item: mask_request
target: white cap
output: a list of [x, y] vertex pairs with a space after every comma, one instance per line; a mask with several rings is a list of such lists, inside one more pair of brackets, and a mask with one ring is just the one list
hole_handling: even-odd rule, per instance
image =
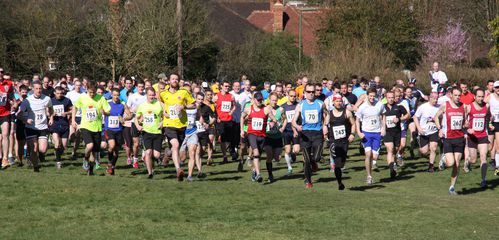
[[206, 82], [202, 82], [202, 87], [204, 88], [208, 88], [208, 83]]
[[272, 84], [274, 85], [271, 85], [270, 89], [272, 90], [270, 91], [274, 91], [276, 87], [276, 85]]
[[499, 80], [498, 80], [494, 82], [494, 88], [497, 87], [499, 87]]

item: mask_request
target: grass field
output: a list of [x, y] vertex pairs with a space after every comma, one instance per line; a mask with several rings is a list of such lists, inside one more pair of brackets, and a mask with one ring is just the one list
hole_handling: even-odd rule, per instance
[[[326, 162], [320, 166], [322, 170], [313, 176], [314, 189], [304, 189], [300, 163], [294, 163], [296, 173], [289, 177], [285, 177], [286, 169], [284, 161], [274, 166], [278, 169], [274, 174], [278, 180], [270, 185], [250, 182], [250, 172], [238, 173], [236, 163], [206, 167], [207, 178], [190, 183], [175, 181], [174, 168], [157, 168], [155, 178], [149, 181], [145, 172], [124, 167], [124, 159], [119, 160], [121, 166], [115, 176], [104, 175], [105, 170], [98, 170], [98, 176], [87, 177], [81, 167], [81, 161], [65, 161], [63, 169], [56, 169], [51, 152], [38, 175], [30, 169], [13, 167], [0, 172], [0, 239], [350, 239], [498, 239], [499, 193], [496, 188], [499, 183], [499, 178], [489, 170], [489, 187], [486, 191], [479, 188], [480, 177], [478, 168], [467, 174], [461, 173], [457, 186], [458, 196], [448, 196], [450, 170], [431, 174], [424, 172], [427, 166], [424, 159], [407, 161], [397, 180], [390, 182], [384, 154], [378, 163], [381, 171], [373, 173], [377, 183], [372, 186], [366, 187], [362, 158], [358, 152], [358, 144], [354, 144], [351, 148], [344, 181], [347, 188], [342, 192], [338, 191], [334, 175], [328, 171]], [[265, 180], [268, 175], [263, 171]]]

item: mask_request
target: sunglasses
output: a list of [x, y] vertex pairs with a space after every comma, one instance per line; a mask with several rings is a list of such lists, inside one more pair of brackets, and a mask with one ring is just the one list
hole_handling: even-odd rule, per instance
[[296, 97], [296, 95], [289, 95], [289, 97]]
[[307, 93], [314, 93], [314, 91], [304, 91]]

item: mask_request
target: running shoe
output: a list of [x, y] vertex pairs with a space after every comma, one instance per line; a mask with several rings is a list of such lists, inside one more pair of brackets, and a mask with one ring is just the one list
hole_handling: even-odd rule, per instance
[[15, 158], [13, 156], [9, 156], [8, 159], [10, 166], [14, 166], [15, 164]]
[[115, 173], [114, 172], [114, 168], [112, 166], [108, 166], [106, 171], [108, 171], [106, 172], [110, 175], [114, 175]]
[[132, 165], [132, 159], [131, 158], [127, 158], [127, 165]]
[[458, 195], [457, 192], [456, 192], [454, 187], [452, 185], [449, 189], [449, 194], [452, 195]]
[[7, 159], [3, 159], [2, 162], [2, 169], [6, 169], [11, 166], [10, 165], [10, 164], [8, 160]]
[[246, 162], [248, 167], [252, 167], [253, 162], [250, 156], [247, 156], [246, 158]]
[[251, 177], [251, 179], [254, 183], [256, 180], [256, 175], [257, 177], [256, 172], [257, 171], [252, 170]]
[[83, 170], [88, 171], [89, 169], [89, 165], [88, 161], [84, 160], [82, 166]]
[[40, 168], [41, 167], [37, 166], [33, 168], [34, 170], [34, 172], [40, 172]]
[[311, 183], [306, 183], [305, 186], [306, 189], [310, 189], [313, 188], [313, 184]]
[[184, 175], [184, 171], [182, 169], [178, 169], [177, 172], [177, 179], [179, 182], [183, 181]]
[[397, 154], [397, 159], [396, 161], [398, 166], [402, 167], [403, 165], [404, 167], [404, 161], [401, 155], [399, 154]]
[[293, 168], [288, 168], [288, 172], [287, 170], [288, 175], [292, 174], [293, 172]]
[[372, 166], [372, 170], [377, 170], [378, 169], [377, 162], [374, 162], [373, 160]]
[[198, 176], [196, 177], [201, 179], [206, 177], [206, 174], [202, 172], [200, 172], [196, 175]]
[[226, 157], [224, 157], [222, 163], [223, 164], [227, 164], [228, 162], [228, 158]]
[[58, 161], [60, 162], [56, 162], [56, 165], [57, 169], [61, 169], [62, 167], [62, 162]]
[[493, 168], [496, 168], [495, 160], [493, 159], [492, 158], [490, 165], [491, 164], [492, 169]]
[[498, 176], [499, 174], [499, 168], [496, 168], [494, 174], [496, 176]]
[[238, 166], [237, 172], [238, 170], [238, 172], [242, 172], [243, 171], [243, 167], [244, 165], [242, 161], [239, 161]]
[[482, 180], [480, 184], [480, 187], [484, 189], [487, 188], [487, 184], [486, 180]]
[[96, 162], [95, 167], [96, 170], [100, 170], [101, 168], [100, 163]]
[[434, 164], [430, 163], [429, 163], [427, 172], [432, 173], [434, 173]]
[[366, 180], [367, 185], [369, 186], [373, 184], [374, 182], [373, 178], [371, 177], [373, 176], [368, 176]]
[[465, 160], [464, 164], [463, 169], [465, 173], [469, 173], [471, 170], [471, 168], [469, 160]]
[[139, 169], [139, 165], [138, 161], [135, 161], [133, 164], [133, 168], [138, 169]]
[[395, 179], [397, 175], [397, 171], [393, 168], [391, 168], [390, 171], [390, 177], [391, 179]]
[[339, 184], [338, 189], [341, 191], [345, 189], [345, 188], [344, 184], [340, 183], [342, 184]]
[[272, 174], [270, 175], [269, 175], [268, 179], [268, 183], [273, 183], [274, 182], [274, 178]]
[[189, 176], [186, 178], [187, 182], [193, 182], [193, 180], [192, 176]]
[[148, 179], [153, 179], [154, 174], [153, 176], [153, 174], [149, 174], [148, 177]]
[[445, 155], [442, 155], [442, 156], [439, 163], [439, 170], [441, 171], [445, 170], [446, 166], [445, 159]]
[[260, 183], [263, 181], [263, 177], [261, 175], [257, 175], [255, 178], [256, 181]]

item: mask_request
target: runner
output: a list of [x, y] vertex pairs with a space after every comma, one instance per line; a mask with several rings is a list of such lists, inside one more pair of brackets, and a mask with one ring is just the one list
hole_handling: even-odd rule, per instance
[[495, 167], [495, 171], [494, 173], [495, 175], [499, 175], [499, 81], [495, 81], [494, 84], [494, 93], [489, 95], [485, 102], [489, 104], [489, 107], [491, 116], [491, 120], [489, 123], [489, 128], [491, 132], [494, 132], [494, 140], [495, 150], [494, 154], [491, 154], [491, 158], [495, 160], [494, 163], [493, 167]]
[[11, 165], [8, 160], [9, 148], [9, 142], [11, 118], [11, 108], [15, 108], [16, 104], [14, 94], [14, 89], [13, 84], [8, 75], [3, 73], [3, 68], [0, 77], [0, 119], [1, 137], [2, 169], [8, 168]]
[[[139, 106], [146, 101], [147, 97], [144, 91], [144, 87], [145, 83], [141, 79], [137, 83], [137, 92], [130, 94], [127, 98], [126, 104], [131, 113], [131, 114], [135, 114]], [[139, 133], [135, 124], [132, 124], [136, 121], [132, 117], [132, 123], [130, 129], [128, 129], [132, 138], [132, 151], [133, 167], [137, 169], [139, 168], [138, 157], [140, 137], [139, 139]]]
[[132, 117], [128, 109], [123, 102], [120, 101], [120, 93], [119, 89], [115, 88], [111, 90], [111, 100], [107, 101], [110, 107], [109, 115], [104, 116], [104, 122], [105, 138], [108, 144], [108, 160], [107, 174], [114, 175], [120, 147], [123, 143], [123, 126], [123, 122], [130, 119], [125, 118], [125, 113], [128, 118]]
[[335, 166], [333, 170], [337, 181], [339, 190], [344, 190], [345, 187], [342, 181], [342, 169], [344, 166], [347, 159], [347, 155], [349, 144], [354, 140], [355, 128], [355, 120], [352, 113], [344, 107], [343, 97], [338, 94], [333, 95], [333, 107], [330, 111], [328, 116], [326, 116], [326, 120], [329, 124], [329, 131], [330, 153], [333, 158], [334, 166]]
[[198, 105], [198, 110], [200, 113], [204, 123], [203, 123], [205, 131], [199, 132], [198, 130], [198, 136], [200, 144], [200, 149], [202, 150], [201, 155], [205, 152], [207, 153], [207, 165], [211, 165], [212, 163], [213, 146], [213, 142], [215, 138], [215, 131], [214, 124], [217, 118], [214, 105], [211, 101], [214, 93], [210, 90], [208, 88], [205, 92], [204, 99], [202, 103]]
[[61, 158], [64, 152], [67, 148], [69, 133], [69, 118], [71, 114], [73, 106], [70, 99], [66, 98], [64, 95], [64, 90], [59, 86], [55, 88], [55, 96], [51, 100], [54, 112], [53, 121], [52, 125], [50, 127], [50, 131], [52, 134], [52, 138], [54, 145], [56, 162], [58, 168], [62, 167]]
[[467, 114], [464, 109], [464, 105], [460, 102], [461, 90], [455, 87], [452, 90], [452, 96], [451, 101], [447, 102], [445, 105], [441, 106], [435, 117], [436, 128], [440, 130], [439, 136], [442, 137], [443, 133], [440, 122], [439, 117], [445, 114], [447, 127], [446, 132], [446, 139], [444, 143], [444, 148], [447, 167], [452, 167], [451, 180], [451, 184], [449, 188], [449, 194], [456, 195], [455, 186], [459, 172], [459, 167], [460, 161], [464, 153], [465, 142], [463, 128], [465, 119], [467, 119]]
[[40, 168], [39, 162], [43, 162], [44, 160], [48, 145], [47, 135], [48, 137], [48, 126], [53, 123], [52, 115], [53, 117], [53, 110], [50, 98], [42, 94], [42, 85], [40, 81], [33, 81], [33, 94], [30, 96], [21, 104], [20, 113], [17, 117], [26, 125], [25, 132], [31, 163], [33, 164], [34, 172], [39, 172]]
[[293, 170], [291, 163], [295, 157], [300, 151], [300, 139], [301, 137], [296, 130], [292, 125], [292, 121], [294, 117], [297, 104], [296, 99], [297, 95], [294, 89], [288, 91], [287, 98], [288, 96], [288, 101], [281, 106], [285, 112], [287, 122], [285, 129], [283, 133], [284, 149], [285, 153], [285, 159], [288, 169], [288, 174], [292, 174]]
[[274, 182], [273, 170], [273, 166], [272, 161], [279, 162], [281, 153], [282, 152], [283, 142], [282, 138], [284, 130], [286, 126], [286, 115], [283, 108], [277, 105], [278, 99], [278, 93], [272, 92], [269, 97], [270, 101], [267, 107], [277, 121], [275, 125], [270, 120], [267, 122], [266, 135], [264, 143], [264, 147], [267, 157], [266, 166], [268, 173], [268, 182], [270, 183]]
[[436, 157], [436, 153], [438, 146], [439, 140], [438, 131], [437, 127], [435, 123], [436, 113], [438, 112], [439, 106], [437, 103], [438, 93], [434, 92], [430, 94], [428, 102], [421, 105], [416, 112], [413, 118], [417, 130], [419, 134], [419, 143], [420, 147], [419, 150], [420, 154], [425, 155], [429, 153], [429, 159], [428, 172], [433, 173], [434, 171], [434, 162]]
[[376, 93], [376, 89], [370, 88], [367, 92], [367, 99], [358, 109], [356, 113], [357, 120], [356, 121], [356, 129], [363, 145], [365, 154], [365, 167], [367, 175], [366, 183], [371, 186], [374, 182], [372, 175], [372, 170], [375, 165], [378, 158], [381, 144], [381, 115], [384, 109], [384, 105], [379, 101], [375, 101]]
[[[233, 136], [232, 136], [234, 128], [233, 124], [233, 114], [236, 110], [236, 106], [234, 98], [229, 92], [230, 83], [225, 80], [222, 84], [221, 92], [217, 93], [215, 101], [216, 103], [216, 110], [218, 118], [217, 123], [217, 129], [218, 133], [221, 137], [221, 148], [223, 156], [223, 163], [228, 163], [227, 154], [226, 152], [228, 147], [233, 140]], [[230, 148], [230, 153], [233, 154], [234, 149]]]
[[471, 171], [471, 164], [475, 164], [477, 157], [477, 150], [479, 151], [480, 157], [481, 181], [480, 185], [483, 189], [487, 187], [486, 179], [487, 167], [487, 160], [486, 160], [488, 149], [488, 145], [489, 143], [487, 134], [486, 123], [489, 122], [490, 115], [488, 115], [488, 111], [487, 106], [484, 101], [484, 90], [480, 88], [474, 92], [475, 99], [474, 102], [469, 105], [465, 105], [466, 112], [469, 113], [467, 121], [469, 127], [467, 131], [468, 135], [468, 139], [467, 144], [468, 144], [470, 159], [465, 161], [464, 166], [464, 170], [467, 174], [467, 172]]
[[195, 108], [194, 104], [195, 100], [188, 91], [179, 88], [179, 76], [176, 74], [170, 74], [170, 87], [165, 91], [160, 94], [160, 100], [164, 105], [165, 112], [164, 117], [163, 127], [165, 127], [164, 132], [167, 139], [171, 146], [172, 158], [176, 169], [178, 181], [183, 181], [184, 176], [184, 172], [180, 167], [179, 148], [185, 137], [185, 130], [187, 126], [187, 121], [186, 108]]
[[102, 115], [108, 115], [111, 109], [109, 104], [103, 96], [96, 94], [96, 88], [93, 82], [87, 82], [87, 93], [80, 96], [74, 105], [72, 115], [73, 120], [72, 123], [74, 128], [77, 128], [76, 117], [76, 113], [80, 108], [82, 115], [80, 126], [81, 135], [85, 144], [85, 152], [84, 159], [88, 164], [87, 175], [92, 176], [94, 173], [95, 160], [97, 159], [97, 155], [100, 151], [101, 145], [102, 119]]
[[188, 124], [185, 132], [186, 136], [180, 148], [182, 162], [187, 156], [186, 152], [188, 152], [188, 174], [187, 181], [192, 183], [193, 179], [192, 175], [194, 170], [194, 166], [196, 165], [198, 172], [198, 178], [205, 176], [202, 172], [202, 163], [201, 161], [199, 147], [198, 148], [199, 143], [198, 132], [201, 131], [205, 131], [204, 126], [204, 121], [201, 116], [200, 112], [198, 112], [198, 106], [200, 106], [204, 99], [203, 93], [199, 93], [196, 97], [196, 108], [186, 110], [188, 120]]
[[[70, 141], [74, 143], [71, 156], [71, 160], [75, 161], [77, 157], [76, 153], [81, 141], [81, 133], [79, 130], [79, 126], [81, 122], [81, 110], [77, 110], [75, 117], [76, 125], [72, 123], [71, 122], [69, 137]], [[70, 99], [73, 107], [82, 93], [82, 86], [81, 81], [75, 78], [73, 87], [74, 86], [73, 90], [67, 93], [66, 97]]]
[[[262, 182], [263, 180], [260, 173], [260, 164], [259, 159], [262, 152], [266, 134], [266, 127], [268, 123], [268, 118], [272, 119], [272, 124], [275, 124], [277, 121], [272, 114], [271, 110], [263, 105], [264, 98], [260, 92], [255, 92], [253, 100], [253, 105], [243, 111], [241, 115], [241, 122], [240, 120], [241, 129], [243, 129], [243, 123], [247, 121], [248, 127], [247, 134], [249, 143], [252, 149], [253, 153], [253, 168], [251, 178], [252, 181]], [[245, 136], [245, 132], [241, 130], [240, 134], [243, 139]]]
[[[315, 98], [315, 86], [312, 84], [307, 84], [304, 89], [305, 99], [298, 104], [295, 109], [295, 113], [300, 113], [293, 116], [292, 125], [298, 132], [301, 132], [301, 146], [305, 162], [304, 161], [305, 188], [312, 188], [313, 186], [311, 178], [312, 174], [312, 171], [317, 171], [318, 168], [317, 163], [321, 158], [320, 153], [323, 147], [324, 135], [327, 135], [327, 122], [324, 121], [328, 113], [323, 102]], [[298, 124], [299, 116], [302, 120], [302, 124]]]
[[19, 93], [20, 97], [17, 101], [16, 114], [15, 113], [16, 118], [15, 121], [16, 125], [15, 132], [15, 136], [16, 142], [15, 147], [16, 151], [16, 157], [18, 162], [18, 166], [23, 166], [23, 160], [26, 140], [25, 127], [25, 123], [17, 118], [21, 114], [20, 110], [20, 106], [23, 101], [28, 98], [28, 90], [29, 92], [28, 86], [22, 84], [19, 88]]
[[149, 179], [152, 179], [154, 174], [153, 167], [154, 161], [151, 159], [159, 159], [160, 157], [163, 139], [162, 132], [162, 127], [163, 113], [164, 111], [160, 102], [156, 100], [156, 94], [153, 88], [149, 87], [146, 91], [147, 98], [145, 102], [139, 105], [136, 111], [135, 125], [137, 126], [137, 131], [143, 131], [143, 136], [144, 146], [146, 150], [145, 155], [145, 161]]
[[397, 151], [401, 143], [401, 135], [403, 138], [402, 131], [402, 125], [405, 120], [409, 119], [410, 113], [406, 111], [405, 107], [395, 104], [394, 92], [390, 91], [386, 93], [387, 104], [384, 107], [384, 111], [382, 119], [383, 124], [382, 129], [383, 140], [387, 151], [387, 161], [390, 171], [390, 176], [393, 180], [397, 174], [394, 159], [394, 155]]

